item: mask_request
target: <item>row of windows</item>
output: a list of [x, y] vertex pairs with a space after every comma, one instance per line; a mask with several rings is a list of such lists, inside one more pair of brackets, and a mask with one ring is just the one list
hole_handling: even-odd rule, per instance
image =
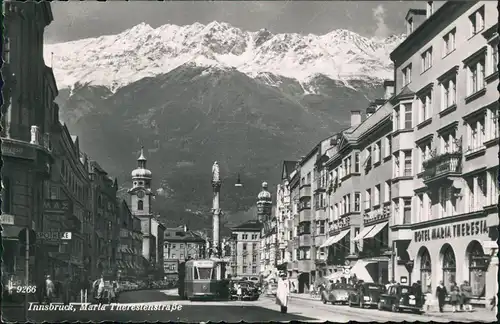
[[[484, 19], [484, 5], [475, 12], [469, 16], [469, 39], [483, 31], [485, 26]], [[450, 31], [443, 36], [442, 41], [442, 53], [441, 57], [444, 58], [456, 50], [456, 27], [452, 27]], [[423, 73], [431, 68], [433, 64], [433, 46], [425, 49], [421, 55], [420, 62], [421, 60], [421, 73]], [[402, 73], [403, 86], [408, 85], [412, 80], [412, 63], [403, 68]], [[495, 43], [492, 47], [493, 52], [492, 56], [490, 72], [493, 73], [497, 71], [498, 55], [498, 50]], [[484, 72], [484, 61], [483, 63], [483, 74]]]
[[[259, 235], [257, 234], [251, 234], [251, 240], [255, 240], [259, 238]], [[242, 234], [242, 240], [248, 240], [249, 235], [247, 234]]]

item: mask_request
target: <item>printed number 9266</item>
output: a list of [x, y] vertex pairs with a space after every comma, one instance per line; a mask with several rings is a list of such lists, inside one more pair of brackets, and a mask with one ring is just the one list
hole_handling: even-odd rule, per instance
[[17, 293], [36, 293], [36, 286], [17, 286], [16, 289]]

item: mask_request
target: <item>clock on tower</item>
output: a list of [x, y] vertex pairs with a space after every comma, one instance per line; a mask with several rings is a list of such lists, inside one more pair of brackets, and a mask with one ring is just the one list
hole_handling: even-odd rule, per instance
[[144, 198], [145, 194], [143, 190], [141, 190], [137, 192], [138, 199], [139, 198], [141, 199]]

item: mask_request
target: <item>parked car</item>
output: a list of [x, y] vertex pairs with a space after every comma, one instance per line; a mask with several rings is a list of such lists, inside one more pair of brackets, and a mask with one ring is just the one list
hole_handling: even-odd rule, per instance
[[321, 295], [321, 299], [324, 304], [330, 302], [333, 304], [341, 303], [342, 304], [346, 304], [349, 299], [349, 295], [355, 290], [354, 286], [350, 284], [338, 283], [330, 283], [326, 288], [322, 290]]
[[356, 286], [356, 290], [352, 292], [349, 296], [348, 302], [350, 307], [357, 306], [363, 308], [366, 306], [373, 307], [377, 307], [380, 299], [380, 295], [385, 293], [386, 289], [384, 285], [372, 283], [361, 283]]
[[[254, 283], [250, 281], [239, 281], [235, 283], [237, 283], [241, 286], [242, 294], [242, 299], [245, 300], [249, 300], [253, 301], [258, 300], [259, 296], [259, 290], [255, 283]], [[230, 289], [231, 299], [236, 299], [238, 298], [237, 291], [234, 286], [235, 282], [231, 282], [230, 285]]]
[[387, 293], [380, 295], [380, 299], [378, 303], [378, 309], [380, 310], [389, 309], [394, 312], [402, 311], [407, 310], [411, 311], [415, 313], [422, 313], [423, 303], [424, 305], [424, 299], [421, 293], [414, 288], [410, 286], [406, 285], [396, 285], [389, 287]]

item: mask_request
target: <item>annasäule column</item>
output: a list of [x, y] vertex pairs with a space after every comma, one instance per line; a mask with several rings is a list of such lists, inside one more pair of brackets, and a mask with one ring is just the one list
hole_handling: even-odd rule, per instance
[[220, 228], [220, 212], [221, 214], [220, 205], [220, 194], [221, 184], [219, 166], [216, 160], [212, 168], [212, 177], [213, 199], [212, 211], [213, 215], [213, 240], [212, 244], [214, 253], [218, 255]]

